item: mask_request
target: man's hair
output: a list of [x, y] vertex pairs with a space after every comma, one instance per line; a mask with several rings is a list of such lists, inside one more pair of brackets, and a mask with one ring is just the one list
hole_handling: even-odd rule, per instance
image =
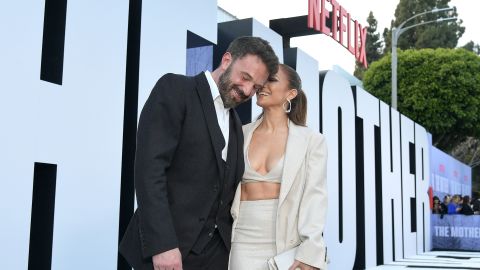
[[271, 76], [277, 73], [278, 69], [279, 62], [278, 58], [269, 43], [269, 42], [259, 37], [243, 36], [244, 37], [239, 37], [232, 41], [226, 51], [232, 55], [232, 60], [236, 60], [241, 58], [247, 55], [251, 55], [258, 56], [266, 66], [268, 72]]

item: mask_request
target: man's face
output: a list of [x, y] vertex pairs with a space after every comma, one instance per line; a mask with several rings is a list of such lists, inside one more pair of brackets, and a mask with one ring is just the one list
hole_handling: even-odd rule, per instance
[[267, 81], [268, 77], [268, 74], [266, 66], [259, 57], [252, 55], [247, 55], [243, 57], [235, 60], [230, 60], [228, 66], [219, 78], [219, 91], [224, 104], [225, 108], [231, 108], [235, 107], [251, 98], [256, 92], [260, 90]]

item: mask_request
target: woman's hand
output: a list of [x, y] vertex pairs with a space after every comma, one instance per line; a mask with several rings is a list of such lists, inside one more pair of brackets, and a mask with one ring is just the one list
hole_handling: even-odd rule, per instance
[[318, 270], [318, 268], [308, 265], [297, 260], [295, 260], [291, 267], [290, 266], [289, 270], [299, 270], [297, 269], [304, 270]]

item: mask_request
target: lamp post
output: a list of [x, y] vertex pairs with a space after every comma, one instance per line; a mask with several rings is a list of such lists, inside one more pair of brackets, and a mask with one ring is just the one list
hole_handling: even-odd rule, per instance
[[392, 72], [391, 77], [392, 81], [391, 104], [393, 108], [397, 109], [397, 42], [400, 35], [407, 30], [417, 26], [433, 23], [441, 22], [445, 21], [456, 20], [456, 17], [451, 17], [441, 18], [434, 20], [419, 23], [403, 28], [406, 23], [419, 16], [430, 13], [435, 13], [443, 11], [453, 10], [455, 8], [446, 8], [436, 9], [435, 9], [414, 15], [403, 22], [397, 27], [392, 29], [392, 43], [391, 66]]

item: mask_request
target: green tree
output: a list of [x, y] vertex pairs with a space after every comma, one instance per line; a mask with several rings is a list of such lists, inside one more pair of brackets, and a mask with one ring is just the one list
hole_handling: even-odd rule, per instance
[[[381, 57], [382, 53], [382, 42], [380, 39], [380, 35], [377, 31], [377, 21], [374, 16], [371, 10], [367, 19], [368, 24], [367, 28], [366, 47], [365, 47], [367, 59], [367, 63], [371, 63], [377, 60]], [[356, 62], [355, 70], [354, 75], [361, 80], [366, 69], [362, 64], [357, 61]]]
[[[456, 48], [459, 39], [463, 34], [466, 28], [462, 26], [462, 20], [457, 21], [441, 22], [422, 25], [408, 30], [399, 37], [397, 47], [402, 49], [423, 48]], [[432, 10], [449, 7], [450, 0], [400, 0], [395, 11], [395, 20], [392, 21], [390, 29], [385, 29], [383, 35], [385, 42], [387, 52], [391, 50], [391, 45], [392, 27], [398, 27], [400, 24], [416, 14]], [[452, 11], [446, 11], [427, 14], [419, 16], [406, 24], [405, 26], [412, 25], [418, 23], [434, 20], [444, 17], [457, 17], [456, 8]]]
[[467, 43], [463, 46], [461, 47], [469, 51], [471, 51], [477, 54], [478, 55], [480, 55], [480, 45], [478, 44], [476, 44], [472, 41], [471, 41]]
[[[442, 150], [449, 152], [459, 143], [465, 141], [468, 136], [480, 138], [480, 57], [464, 49], [429, 49], [398, 51], [398, 111], [425, 127], [433, 136], [433, 143]], [[390, 104], [391, 94], [391, 55], [387, 54], [381, 59], [373, 63], [365, 73], [363, 82], [365, 89], [385, 102]]]

